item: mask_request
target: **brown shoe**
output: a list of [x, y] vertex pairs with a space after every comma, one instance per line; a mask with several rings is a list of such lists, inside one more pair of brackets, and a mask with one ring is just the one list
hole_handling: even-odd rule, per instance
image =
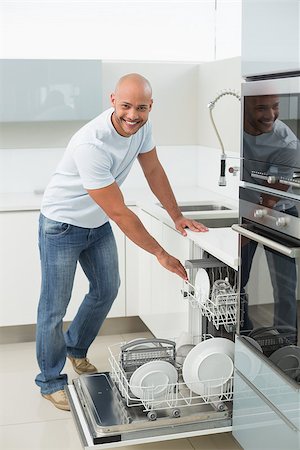
[[64, 390], [59, 390], [50, 394], [42, 394], [43, 397], [48, 400], [51, 401], [54, 405], [56, 407], [63, 410], [70, 411], [70, 408], [67, 396]]
[[90, 374], [93, 373], [97, 373], [98, 371], [96, 367], [90, 363], [88, 359], [86, 358], [76, 358], [69, 356], [68, 357], [68, 358], [71, 362], [76, 373], [80, 375], [86, 373]]

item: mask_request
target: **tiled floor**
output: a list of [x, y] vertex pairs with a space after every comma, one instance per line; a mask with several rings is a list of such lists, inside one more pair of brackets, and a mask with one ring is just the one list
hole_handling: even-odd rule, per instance
[[[0, 448], [4, 450], [78, 450], [82, 449], [80, 440], [70, 412], [58, 410], [49, 402], [42, 398], [34, 382], [38, 368], [35, 358], [35, 342], [25, 343], [0, 345], [0, 427]], [[183, 439], [140, 445], [120, 447], [125, 450], [229, 450], [236, 450], [240, 449], [233, 439], [230, 433], [223, 433], [218, 435], [201, 436], [188, 439]], [[136, 333], [128, 335], [101, 336], [96, 339], [89, 351], [89, 359], [101, 370], [109, 370], [107, 347], [112, 344], [133, 339], [137, 337], [147, 336], [147, 333]], [[76, 375], [68, 361], [66, 369], [70, 380]]]

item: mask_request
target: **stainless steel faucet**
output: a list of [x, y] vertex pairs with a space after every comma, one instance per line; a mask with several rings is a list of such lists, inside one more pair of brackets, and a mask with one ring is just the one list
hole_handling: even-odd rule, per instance
[[226, 165], [226, 154], [224, 148], [224, 146], [216, 126], [213, 118], [212, 111], [214, 108], [219, 99], [226, 95], [231, 95], [235, 97], [240, 101], [241, 99], [239, 93], [234, 90], [228, 89], [224, 90], [222, 90], [216, 97], [213, 101], [211, 101], [208, 105], [210, 116], [211, 121], [218, 139], [221, 147], [221, 159], [220, 172], [219, 183], [218, 181], [219, 186], [226, 186], [226, 179], [225, 175]]

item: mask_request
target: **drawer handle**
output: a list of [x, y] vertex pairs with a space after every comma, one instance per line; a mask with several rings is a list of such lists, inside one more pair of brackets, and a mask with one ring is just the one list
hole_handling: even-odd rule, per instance
[[244, 227], [240, 225], [234, 224], [231, 228], [243, 236], [247, 238], [270, 248], [282, 254], [291, 258], [296, 258], [300, 256], [300, 247], [288, 247], [270, 239], [253, 232]]

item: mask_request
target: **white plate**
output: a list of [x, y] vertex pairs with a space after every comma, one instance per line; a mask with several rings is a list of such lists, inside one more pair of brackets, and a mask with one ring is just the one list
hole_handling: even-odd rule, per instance
[[210, 291], [210, 282], [209, 277], [205, 269], [201, 268], [196, 272], [195, 283], [196, 298], [200, 303], [204, 303], [209, 297]]
[[176, 362], [182, 365], [187, 355], [195, 346], [194, 344], [186, 344], [179, 347], [176, 353]]
[[231, 340], [217, 337], [203, 341], [196, 345], [187, 355], [184, 362], [182, 372], [184, 381], [189, 389], [199, 395], [221, 395], [223, 387], [233, 374], [234, 344]]
[[129, 384], [132, 393], [137, 397], [145, 401], [149, 401], [154, 400], [154, 401], [163, 399], [167, 394], [169, 386], [177, 382], [178, 378], [178, 374], [176, 368], [171, 364], [165, 361], [151, 361], [144, 364], [134, 371], [130, 379]]

